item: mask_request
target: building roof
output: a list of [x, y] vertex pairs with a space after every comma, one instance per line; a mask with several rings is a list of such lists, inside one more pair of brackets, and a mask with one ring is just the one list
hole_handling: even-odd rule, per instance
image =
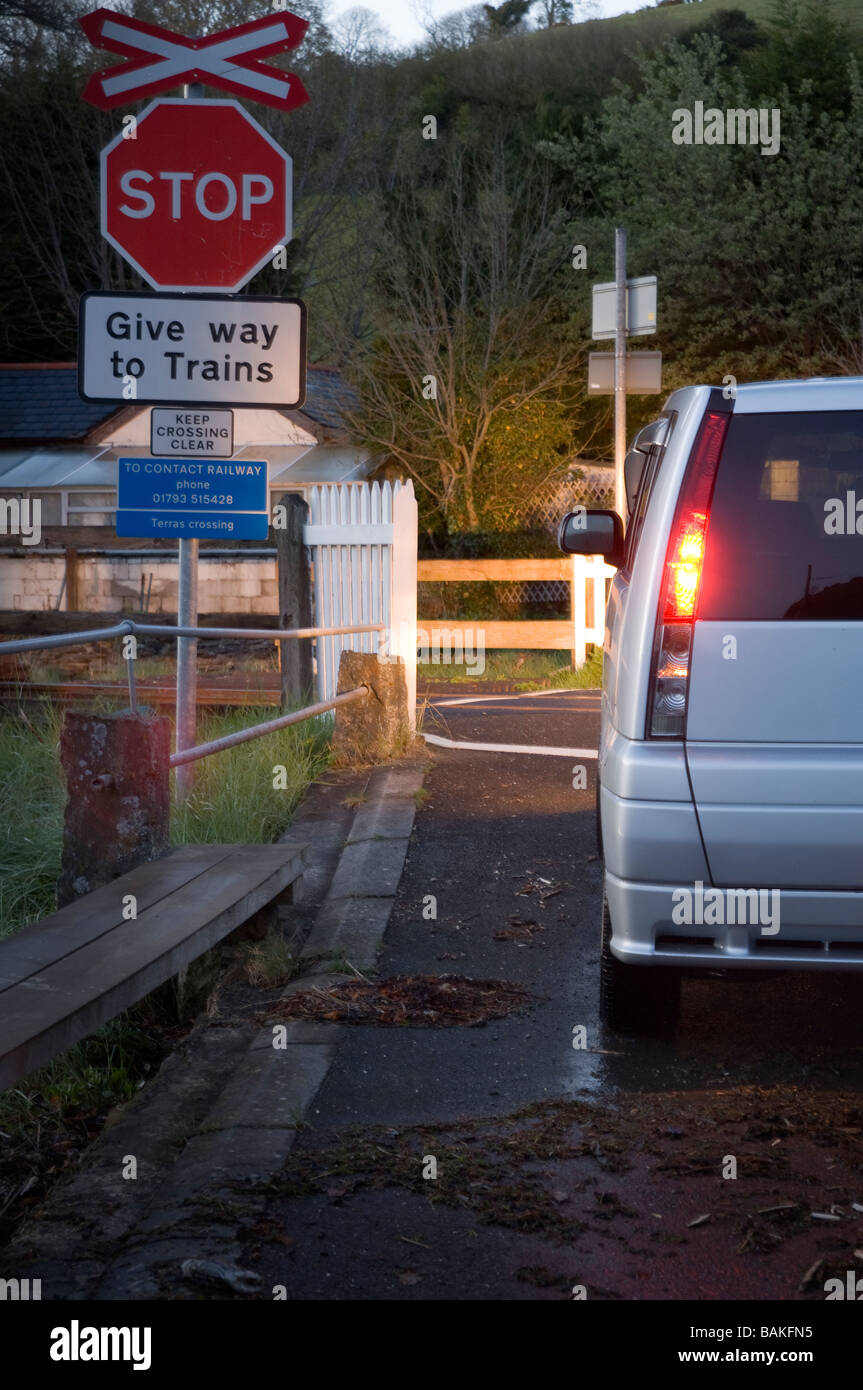
[[[0, 449], [0, 492], [13, 492], [34, 490], [87, 488], [115, 493], [117, 488], [118, 458], [129, 451], [90, 445], [57, 449], [17, 450]], [[350, 446], [332, 447], [313, 444], [267, 446], [265, 451], [256, 445], [241, 447], [234, 455], [234, 459], [257, 459], [264, 453], [269, 465], [269, 488], [273, 489], [306, 487], [318, 484], [364, 481], [370, 470], [366, 453]]]
[[82, 440], [93, 428], [117, 411], [114, 405], [85, 403], [78, 394], [75, 364], [59, 363], [30, 365], [0, 365], [0, 440], [39, 442], [60, 441], [69, 442]]
[[339, 430], [346, 428], [342, 412], [359, 404], [356, 395], [338, 371], [321, 367], [311, 367], [307, 374], [307, 390], [306, 399], [300, 413], [331, 429]]
[[[85, 403], [78, 395], [76, 365], [72, 363], [0, 365], [0, 442], [26, 441], [35, 444], [55, 442], [72, 443], [82, 441], [96, 428], [121, 411], [129, 413], [129, 402], [122, 405]], [[356, 396], [337, 370], [313, 366], [308, 369], [306, 401], [300, 410], [280, 412], [292, 420], [313, 422], [319, 428], [312, 431], [321, 442], [338, 442], [330, 436], [346, 435], [342, 411], [356, 403]]]

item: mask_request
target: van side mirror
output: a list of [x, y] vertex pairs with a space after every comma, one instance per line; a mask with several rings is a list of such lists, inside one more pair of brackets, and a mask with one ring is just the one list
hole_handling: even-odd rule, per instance
[[558, 546], [565, 554], [602, 555], [608, 564], [616, 568], [622, 564], [624, 552], [624, 533], [621, 518], [615, 511], [606, 509], [588, 510], [581, 508], [567, 514], [561, 522], [558, 533]]

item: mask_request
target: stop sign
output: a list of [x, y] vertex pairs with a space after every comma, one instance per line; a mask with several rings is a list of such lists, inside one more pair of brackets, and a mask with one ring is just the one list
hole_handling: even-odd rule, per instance
[[241, 288], [291, 236], [291, 158], [236, 101], [156, 99], [102, 151], [101, 212], [103, 236], [155, 289], [231, 293]]

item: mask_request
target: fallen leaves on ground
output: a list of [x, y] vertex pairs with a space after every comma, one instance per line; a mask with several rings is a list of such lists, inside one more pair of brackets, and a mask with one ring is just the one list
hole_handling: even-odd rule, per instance
[[508, 981], [483, 979], [477, 980], [449, 974], [438, 976], [422, 975], [392, 977], [381, 981], [357, 980], [323, 989], [315, 986], [278, 1001], [265, 1017], [291, 1019], [421, 1027], [479, 1026], [490, 1020], [504, 1017], [523, 1006], [530, 996], [527, 991]]
[[[857, 1095], [821, 1093], [795, 1087], [745, 1088], [724, 1093], [652, 1092], [626, 1098], [626, 1108], [576, 1100], [541, 1101], [512, 1114], [398, 1129], [376, 1127], [346, 1131], [331, 1148], [292, 1153], [277, 1184], [291, 1198], [318, 1196], [335, 1177], [353, 1184], [348, 1201], [363, 1192], [401, 1188], [496, 1227], [548, 1238], [558, 1249], [601, 1237], [617, 1259], [627, 1252], [639, 1262], [637, 1277], [649, 1280], [652, 1252], [676, 1261], [679, 1272], [711, 1260], [731, 1276], [751, 1261], [770, 1296], [813, 1295], [823, 1296], [825, 1278], [863, 1274], [860, 1173], [861, 1142]], [[543, 1264], [543, 1247], [527, 1245], [515, 1279], [551, 1290], [564, 1273]], [[841, 1173], [826, 1172], [818, 1139], [825, 1130], [838, 1136]], [[789, 1136], [781, 1162], [762, 1131], [757, 1139], [745, 1137], [767, 1120]], [[721, 1184], [718, 1155], [731, 1151], [739, 1156], [739, 1180]], [[434, 1183], [423, 1179], [424, 1155], [439, 1155], [439, 1173]], [[826, 1223], [813, 1218], [818, 1212], [839, 1218]], [[601, 1296], [621, 1297], [617, 1288]]]
[[537, 935], [545, 930], [544, 926], [532, 919], [524, 919], [514, 914], [510, 919], [510, 926], [499, 930], [494, 933], [494, 941], [514, 941], [518, 943], [532, 942]]
[[541, 906], [544, 906], [547, 900], [560, 894], [566, 885], [561, 881], [551, 879], [535, 874], [531, 871], [526, 871], [518, 876], [525, 880], [520, 887], [515, 890], [515, 896], [534, 896]]

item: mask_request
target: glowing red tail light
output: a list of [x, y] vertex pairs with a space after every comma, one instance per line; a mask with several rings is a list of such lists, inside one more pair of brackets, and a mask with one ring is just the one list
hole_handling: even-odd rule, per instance
[[670, 622], [693, 617], [704, 552], [704, 540], [707, 523], [707, 513], [697, 512], [682, 521], [677, 535], [674, 539], [674, 548], [667, 562], [668, 566], [664, 620]]
[[661, 612], [664, 623], [694, 619], [703, 560], [710, 502], [717, 468], [729, 419], [728, 415], [709, 411], [702, 424], [678, 504], [667, 553], [665, 589]]
[[666, 556], [664, 581], [656, 624], [652, 677], [652, 706], [648, 721], [648, 733], [654, 737], [682, 738], [685, 728], [693, 621], [696, 614], [712, 495], [718, 465], [730, 415], [708, 410], [699, 430], [677, 505]]

